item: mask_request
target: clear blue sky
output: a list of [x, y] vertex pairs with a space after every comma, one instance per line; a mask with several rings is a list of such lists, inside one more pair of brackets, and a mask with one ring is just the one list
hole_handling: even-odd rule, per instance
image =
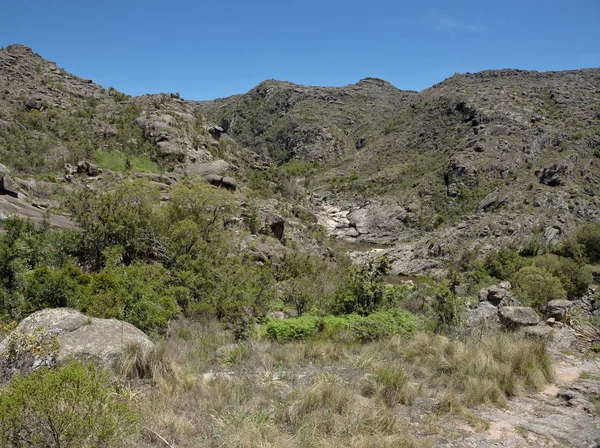
[[600, 66], [600, 0], [519, 0], [479, 1], [425, 0], [409, 2], [394, 1], [314, 0], [297, 1], [235, 0], [224, 1], [88, 0], [1, 0], [0, 47], [20, 42], [70, 72], [133, 95], [162, 92], [180, 92], [185, 99], [210, 99], [245, 92], [263, 80], [272, 78], [310, 85], [346, 85], [368, 76], [380, 77], [403, 89], [421, 90], [454, 74], [494, 68], [516, 68], [540, 70], [558, 70]]

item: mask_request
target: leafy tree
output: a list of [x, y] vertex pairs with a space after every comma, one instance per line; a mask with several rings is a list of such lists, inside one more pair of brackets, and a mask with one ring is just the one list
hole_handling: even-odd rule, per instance
[[132, 181], [127, 181], [120, 184], [112, 191], [106, 192], [95, 192], [89, 189], [79, 190], [68, 199], [67, 206], [78, 225], [78, 254], [81, 260], [89, 267], [94, 270], [102, 268], [102, 254], [105, 249], [110, 247], [119, 246], [123, 247], [123, 260], [127, 265], [135, 260], [146, 258], [155, 255], [156, 242], [158, 238], [157, 231], [154, 225], [153, 212], [154, 207], [160, 203], [160, 195], [158, 189], [144, 179]]
[[587, 292], [589, 286], [593, 280], [592, 273], [588, 267], [580, 265], [570, 258], [561, 257], [554, 254], [546, 254], [534, 260], [534, 265], [548, 272], [559, 279], [569, 298], [573, 299], [581, 296]]
[[148, 332], [160, 333], [166, 328], [170, 320], [176, 317], [180, 310], [177, 300], [182, 291], [174, 285], [167, 270], [161, 264], [145, 264], [140, 261], [127, 266], [119, 263], [107, 265], [102, 271], [92, 276], [84, 298], [81, 304], [81, 310], [96, 317], [121, 319], [131, 323], [141, 330]]
[[334, 312], [338, 314], [348, 314], [355, 313], [363, 315], [368, 315], [375, 311], [383, 303], [385, 295], [385, 286], [383, 282], [385, 276], [389, 273], [390, 267], [389, 262], [386, 257], [381, 257], [377, 263], [371, 260], [364, 266], [351, 268], [348, 283], [341, 288], [333, 305]]

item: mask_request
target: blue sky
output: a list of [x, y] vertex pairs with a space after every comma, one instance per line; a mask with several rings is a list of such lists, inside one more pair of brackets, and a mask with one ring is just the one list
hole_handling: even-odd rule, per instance
[[600, 66], [600, 0], [513, 0], [468, 2], [423, 0], [418, 2], [333, 0], [281, 1], [204, 1], [108, 0], [94, 2], [69, 0], [1, 0], [0, 48], [12, 43], [22, 43], [72, 73], [133, 95], [162, 92], [179, 92], [186, 99], [208, 99], [246, 92], [264, 79], [274, 78], [309, 85], [346, 85], [368, 76], [380, 77], [403, 89], [421, 90], [454, 74], [496, 68], [515, 68], [539, 70], [558, 70]]

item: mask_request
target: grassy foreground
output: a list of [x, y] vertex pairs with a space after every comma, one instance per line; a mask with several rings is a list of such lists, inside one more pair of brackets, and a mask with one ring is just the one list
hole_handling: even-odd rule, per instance
[[154, 379], [124, 382], [120, 392], [139, 416], [139, 433], [124, 446], [133, 447], [289, 447], [331, 447], [344, 446], [423, 447], [432, 446], [434, 433], [422, 428], [417, 435], [410, 427], [406, 411], [425, 412], [430, 423], [451, 417], [464, 421], [478, 429], [485, 429], [487, 424], [468, 410], [482, 404], [505, 406], [508, 398], [538, 390], [554, 379], [554, 368], [542, 342], [504, 333], [485, 335], [480, 338], [451, 341], [442, 336], [424, 333], [409, 336], [396, 336], [366, 344], [333, 342], [325, 340], [281, 343], [260, 340], [244, 345], [235, 345], [231, 336], [215, 322], [195, 323], [181, 321], [172, 326], [165, 341], [152, 360], [144, 360], [132, 349], [126, 375], [132, 377], [141, 372], [149, 373]]

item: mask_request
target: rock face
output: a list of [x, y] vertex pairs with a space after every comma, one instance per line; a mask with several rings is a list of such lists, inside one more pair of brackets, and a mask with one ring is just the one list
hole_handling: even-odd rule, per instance
[[515, 329], [521, 327], [536, 325], [540, 322], [540, 318], [533, 309], [529, 307], [511, 306], [507, 306], [499, 309], [498, 314], [501, 322], [507, 327], [511, 329]]
[[[15, 331], [24, 334], [32, 334], [42, 326], [48, 333], [57, 335], [59, 344], [58, 351], [54, 360], [45, 361], [45, 366], [53, 363], [61, 363], [70, 359], [85, 360], [91, 360], [115, 372], [119, 370], [119, 364], [124, 348], [131, 344], [137, 344], [142, 352], [146, 354], [153, 350], [154, 345], [144, 333], [131, 324], [113, 319], [102, 319], [88, 317], [73, 309], [61, 308], [57, 309], [48, 309], [36, 312], [22, 321]], [[0, 353], [6, 349], [11, 334], [5, 341], [0, 344]], [[22, 370], [32, 370], [31, 366], [21, 366]]]

